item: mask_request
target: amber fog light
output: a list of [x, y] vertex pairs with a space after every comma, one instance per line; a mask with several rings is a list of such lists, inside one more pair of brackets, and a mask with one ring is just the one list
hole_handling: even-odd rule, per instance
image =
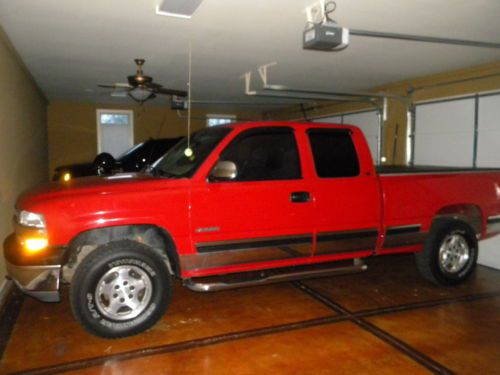
[[46, 248], [48, 244], [48, 240], [45, 238], [28, 238], [24, 240], [24, 246], [27, 252], [27, 253], [32, 254], [37, 253]]

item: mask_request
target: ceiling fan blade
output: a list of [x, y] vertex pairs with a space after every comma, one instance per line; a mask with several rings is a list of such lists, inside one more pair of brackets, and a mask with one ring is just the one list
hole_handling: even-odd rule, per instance
[[113, 84], [98, 84], [98, 87], [107, 88], [113, 88], [111, 89], [122, 88], [129, 89], [133, 87], [126, 83], [115, 83]]
[[187, 91], [181, 90], [170, 89], [161, 87], [154, 91], [157, 93], [167, 95], [174, 95], [180, 97], [186, 97], [187, 95]]
[[115, 83], [115, 85], [114, 83], [115, 87], [122, 88], [132, 88], [131, 85], [130, 85], [127, 83]]
[[156, 83], [150, 82], [148, 82], [143, 84], [144, 87], [150, 89], [155, 90], [155, 91], [163, 87], [162, 86], [162, 85]]
[[128, 91], [120, 90], [113, 90], [109, 95], [112, 97], [123, 98], [127, 97], [128, 93]]

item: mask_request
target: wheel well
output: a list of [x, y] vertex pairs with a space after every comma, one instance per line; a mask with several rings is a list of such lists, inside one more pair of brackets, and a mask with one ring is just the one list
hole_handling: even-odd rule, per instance
[[166, 263], [170, 271], [176, 276], [180, 276], [180, 264], [174, 241], [167, 231], [159, 227], [152, 225], [128, 225], [124, 226], [117, 226], [94, 229], [80, 233], [71, 241], [65, 256], [64, 263], [70, 268], [75, 269], [82, 259], [99, 246], [105, 244], [115, 241], [125, 240], [129, 240], [144, 244], [153, 249]]
[[480, 235], [482, 233], [483, 225], [483, 218], [481, 210], [479, 206], [472, 204], [457, 204], [455, 205], [445, 206], [438, 211], [433, 220], [432, 225], [443, 220], [452, 219], [458, 220], [462, 221], [466, 223], [475, 231], [476, 235]]

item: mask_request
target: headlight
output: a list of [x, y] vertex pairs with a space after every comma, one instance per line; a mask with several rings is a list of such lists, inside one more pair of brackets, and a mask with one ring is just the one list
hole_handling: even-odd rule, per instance
[[25, 211], [20, 211], [18, 215], [18, 222], [19, 224], [24, 226], [44, 229], [46, 226], [44, 216], [41, 214]]
[[62, 180], [67, 182], [68, 181], [71, 179], [71, 173], [67, 172], [65, 172], [62, 176]]

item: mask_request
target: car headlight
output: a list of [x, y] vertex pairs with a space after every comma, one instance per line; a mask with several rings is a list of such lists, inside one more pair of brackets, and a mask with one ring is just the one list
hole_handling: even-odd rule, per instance
[[19, 211], [18, 218], [18, 222], [19, 224], [27, 227], [31, 227], [43, 229], [46, 227], [44, 216], [41, 214], [36, 213], [22, 210], [24, 211]]

